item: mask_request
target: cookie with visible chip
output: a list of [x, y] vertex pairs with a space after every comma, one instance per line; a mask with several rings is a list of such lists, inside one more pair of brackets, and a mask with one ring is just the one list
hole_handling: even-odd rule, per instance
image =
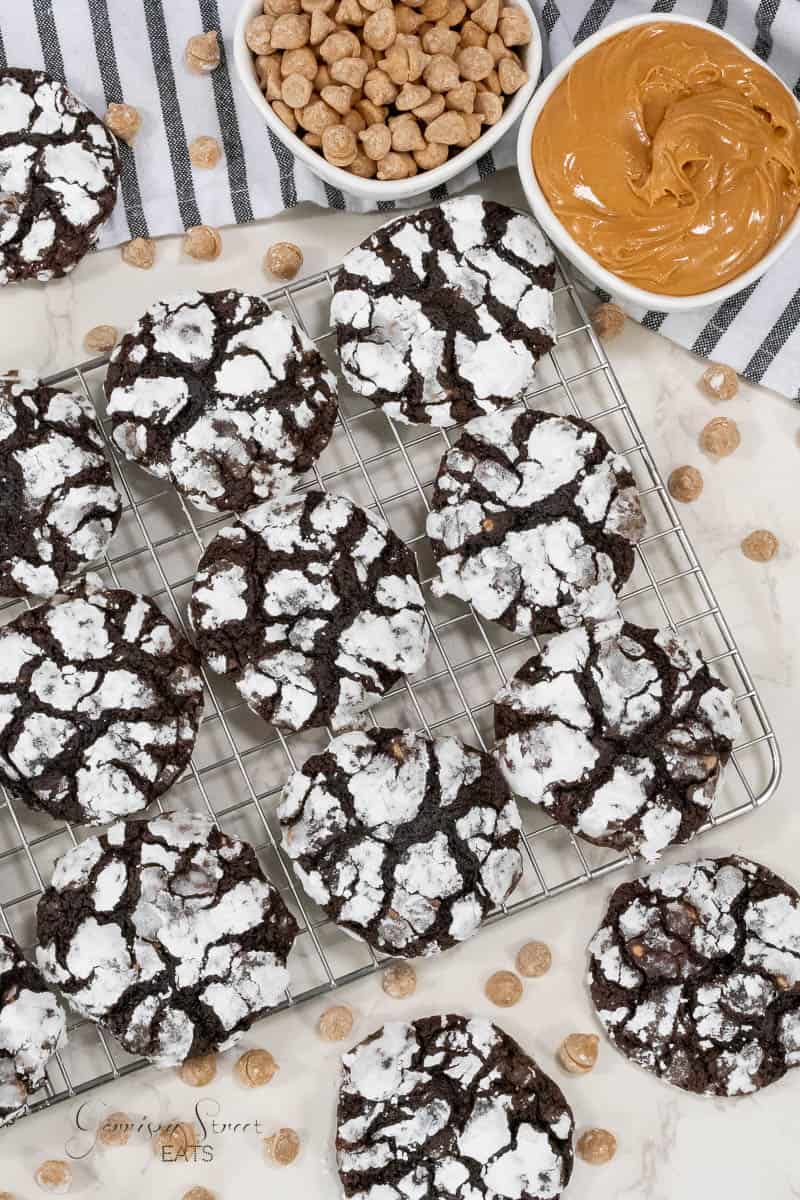
[[142, 810], [171, 786], [186, 766], [192, 752], [203, 707], [203, 687], [196, 652], [186, 638], [174, 628], [151, 599], [123, 589], [106, 589], [98, 578], [91, 575], [61, 600], [26, 611], [0, 630], [0, 779], [30, 806], [58, 818], [97, 825]]
[[755, 1092], [775, 1081], [800, 1062], [800, 898], [796, 889], [765, 867], [736, 855], [666, 867], [645, 877], [616, 887], [602, 924], [590, 945], [589, 985], [598, 1016], [614, 1046], [635, 1063], [680, 1088], [702, 1095], [737, 1096]]
[[0, 375], [0, 596], [49, 598], [104, 553], [120, 521], [121, 505], [91, 405], [82, 395], [45, 386], [30, 372]]
[[94, 245], [116, 202], [120, 163], [116, 140], [99, 119], [62, 83], [43, 72], [24, 69], [4, 69], [0, 71], [0, 285], [23, 280], [45, 281], [68, 274]]
[[532, 386], [536, 362], [554, 343], [553, 291], [555, 278], [554, 254], [532, 217], [475, 196], [465, 196], [396, 220], [377, 230], [346, 256], [335, 286], [330, 317], [336, 328], [341, 366], [348, 383], [395, 420], [444, 426], [469, 420], [519, 399]]
[[55, 1051], [66, 1044], [66, 1024], [63, 1012], [45, 983], [39, 970], [27, 961], [16, 943], [10, 936], [0, 933], [0, 1126], [15, 1116], [27, 1104], [29, 1096], [44, 1083], [46, 1066]]
[[635, 852], [653, 861], [667, 845], [687, 842], [708, 819], [723, 769], [740, 728], [733, 695], [713, 674], [699, 653], [670, 629], [645, 629], [617, 619], [560, 633], [547, 642], [542, 652], [531, 657], [495, 698], [496, 760], [514, 792], [542, 806], [559, 822], [592, 843]]
[[306, 891], [339, 926], [384, 953], [409, 957], [434, 954], [472, 937], [487, 914], [508, 899], [522, 875], [520, 820], [516, 805], [491, 757], [450, 737], [429, 738], [409, 730], [375, 729], [336, 736], [323, 753], [313, 756], [287, 782], [278, 811], [283, 831], [283, 847]]
[[457, 443], [444, 455], [438, 473], [426, 527], [441, 576], [431, 585], [435, 595], [452, 595], [471, 603], [481, 616], [495, 620], [519, 634], [552, 632], [591, 619], [603, 619], [614, 615], [619, 592], [634, 568], [634, 549], [645, 525], [633, 474], [596, 428], [583, 419], [537, 411], [499, 412], [470, 422]]
[[573, 1166], [573, 1114], [560, 1088], [508, 1033], [486, 1020], [450, 1014], [419, 1019], [408, 1023], [388, 1023], [343, 1056], [337, 1123], [337, 1164], [345, 1196], [366, 1200], [391, 1200], [418, 1197], [433, 1200], [557, 1200], [570, 1180]]
[[187, 1059], [233, 1046], [254, 1021], [284, 1000], [289, 981], [286, 961], [298, 931], [297, 923], [263, 872], [252, 846], [220, 831], [204, 813], [178, 812], [143, 820], [119, 822], [67, 852], [55, 865], [51, 884], [39, 901], [37, 961], [46, 979], [58, 987], [78, 1013], [108, 1029], [130, 1054], [145, 1056], [159, 1067], [178, 1065]]
[[381, 518], [342, 497], [314, 491], [265, 503], [242, 515], [236, 525], [223, 529], [208, 546], [196, 573], [189, 612], [200, 652], [214, 671], [231, 677], [247, 704], [265, 720], [292, 731], [329, 723], [339, 729], [364, 722], [363, 711], [402, 679], [420, 670], [426, 657], [429, 633], [413, 555]]
[[291, 490], [328, 444], [337, 414], [336, 382], [310, 338], [286, 315], [272, 311], [265, 300], [231, 290], [209, 293], [187, 292], [152, 305], [132, 330], [125, 335], [112, 354], [105, 385], [113, 439], [124, 455], [157, 477], [169, 481], [194, 504], [208, 511], [240, 513], [278, 494]]

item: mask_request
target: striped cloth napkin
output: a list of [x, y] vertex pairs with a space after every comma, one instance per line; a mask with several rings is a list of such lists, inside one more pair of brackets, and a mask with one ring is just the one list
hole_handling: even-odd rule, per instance
[[[144, 120], [133, 149], [123, 145], [121, 201], [104, 231], [101, 246], [116, 245], [132, 237], [171, 234], [200, 223], [221, 226], [261, 219], [305, 201], [333, 208], [364, 209], [370, 205], [320, 181], [272, 136], [239, 84], [232, 62], [231, 41], [241, 0], [0, 0], [0, 65], [42, 68], [65, 81], [101, 116], [109, 102], [126, 101], [139, 109]], [[639, 321], [699, 354], [727, 363], [751, 380], [800, 400], [800, 245], [761, 281], [718, 307], [688, 314], [632, 313]], [[684, 13], [728, 30], [752, 48], [800, 94], [800, 0], [611, 0], [533, 0], [545, 39], [545, 70], [591, 34], [614, 20], [647, 11]], [[183, 62], [184, 47], [191, 34], [213, 29], [222, 31], [223, 64], [207, 78], [190, 73]], [[430, 196], [436, 201], [515, 162], [514, 132], [469, 170]], [[193, 170], [186, 147], [194, 137], [211, 134], [219, 139], [225, 150], [224, 166], [211, 171]], [[378, 207], [389, 211], [396, 206], [388, 201]]]

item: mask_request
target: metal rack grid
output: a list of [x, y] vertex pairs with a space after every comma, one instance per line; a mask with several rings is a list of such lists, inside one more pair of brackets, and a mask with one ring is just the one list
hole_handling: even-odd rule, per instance
[[[707, 829], [733, 820], [766, 802], [778, 785], [781, 769], [779, 747], [747, 667], [668, 494], [641, 431], [563, 264], [559, 264], [556, 295], [557, 346], [539, 365], [537, 385], [524, 403], [590, 418], [625, 455], [636, 477], [649, 526], [637, 549], [635, 570], [619, 603], [624, 616], [641, 624], [669, 624], [698, 646], [736, 695], [744, 729]], [[459, 601], [435, 599], [428, 588], [436, 571], [423, 529], [429, 494], [441, 455], [451, 443], [451, 431], [395, 424], [340, 382], [340, 414], [333, 439], [305, 486], [322, 486], [379, 511], [415, 551], [429, 608], [431, 647], [424, 672], [392, 690], [371, 712], [375, 724], [409, 726], [432, 733], [453, 733], [481, 746], [491, 745], [492, 696], [538, 644], [483, 621]], [[301, 891], [280, 852], [275, 806], [287, 773], [324, 745], [328, 735], [324, 729], [286, 736], [253, 716], [227, 681], [205, 676], [206, 706], [192, 764], [157, 808], [206, 808], [226, 831], [249, 839], [302, 927], [290, 960], [292, 987], [282, 1007], [318, 997], [377, 969], [381, 963], [368, 947], [342, 934]], [[120, 528], [98, 572], [111, 583], [150, 593], [170, 617], [185, 627], [185, 607], [196, 562], [223, 520], [192, 508], [171, 489], [121, 460], [109, 439], [101, 388], [107, 358], [99, 357], [49, 377], [45, 382], [79, 389], [95, 403], [125, 505]], [[91, 832], [56, 823], [3, 792], [0, 801], [0, 925], [29, 948], [35, 940], [35, 907], [57, 857]], [[631, 857], [580, 842], [535, 807], [522, 801], [526, 871], [512, 899], [489, 923], [624, 867]], [[28, 1109], [47, 1107], [144, 1067], [89, 1021], [72, 1020], [69, 1044], [52, 1059], [46, 1083]], [[272, 290], [266, 299], [301, 323], [333, 365], [334, 336], [327, 319], [336, 269]], [[11, 619], [24, 605], [14, 601], [0, 606], [0, 621]]]

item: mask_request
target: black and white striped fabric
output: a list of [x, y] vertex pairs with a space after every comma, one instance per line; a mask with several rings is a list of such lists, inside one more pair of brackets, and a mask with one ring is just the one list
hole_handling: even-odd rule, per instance
[[[122, 200], [103, 233], [102, 246], [118, 244], [134, 236], [160, 236], [202, 223], [221, 226], [267, 217], [306, 200], [335, 209], [364, 209], [370, 205], [320, 181], [273, 137], [239, 85], [231, 59], [231, 40], [241, 0], [0, 0], [0, 66], [42, 67], [65, 81], [101, 116], [109, 102], [125, 101], [139, 108], [144, 120], [133, 149], [123, 145]], [[800, 249], [798, 245], [765, 279], [715, 309], [686, 314], [632, 313], [644, 324], [702, 355], [728, 363], [751, 380], [800, 400]], [[684, 13], [730, 31], [765, 59], [800, 96], [800, 0], [543, 0], [532, 0], [545, 37], [545, 69], [603, 26], [624, 17], [648, 11]], [[213, 28], [222, 31], [223, 63], [209, 78], [190, 74], [183, 61], [184, 46], [192, 34]], [[435, 201], [516, 161], [513, 132], [465, 174], [430, 195]], [[193, 170], [186, 147], [195, 136], [210, 135], [218, 137], [225, 149], [224, 166], [212, 171]], [[395, 204], [388, 202], [377, 207], [390, 211]]]

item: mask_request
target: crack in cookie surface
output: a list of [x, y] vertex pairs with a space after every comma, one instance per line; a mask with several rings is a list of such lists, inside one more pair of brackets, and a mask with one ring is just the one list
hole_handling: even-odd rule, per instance
[[285, 963], [299, 929], [275, 888], [267, 880], [251, 846], [218, 830], [204, 813], [178, 812], [143, 820], [120, 822], [69, 851], [56, 863], [51, 884], [39, 902], [37, 961], [47, 980], [59, 987], [80, 1014], [110, 1030], [130, 1053], [147, 1057], [159, 1066], [177, 1065], [189, 1058], [234, 1045], [251, 1023], [283, 1000], [290, 980]]
[[387, 1024], [344, 1055], [338, 1108], [337, 1161], [345, 1196], [360, 1200], [404, 1200], [408, 1197], [425, 1197], [434, 1200], [556, 1200], [569, 1182], [573, 1164], [573, 1115], [560, 1089], [507, 1033], [488, 1021], [451, 1014]]
[[426, 526], [441, 577], [432, 584], [435, 595], [452, 595], [473, 604], [478, 613], [520, 634], [551, 632], [590, 619], [604, 619], [614, 614], [618, 594], [634, 566], [633, 546], [643, 532], [644, 520], [633, 476], [622, 458], [613, 452], [604, 437], [588, 421], [536, 411], [497, 413], [471, 421], [456, 444], [444, 455], [438, 473]]
[[187, 292], [154, 304], [113, 351], [105, 386], [115, 443], [127, 457], [158, 477], [168, 480], [200, 509], [239, 513], [292, 488], [313, 464], [330, 439], [337, 413], [336, 382], [310, 338], [284, 314], [272, 311], [266, 301], [232, 290], [209, 293]]
[[62, 600], [31, 609], [0, 630], [0, 778], [28, 804], [55, 817], [97, 825], [142, 810], [171, 786], [190, 759], [203, 707], [203, 687], [195, 648], [168, 622], [152, 599], [121, 589], [105, 589], [96, 577], [88, 577]]
[[510, 896], [523, 873], [519, 814], [500, 773], [490, 756], [451, 738], [428, 738], [407, 729], [376, 729], [339, 735], [323, 753], [311, 757], [286, 785], [278, 811], [283, 831], [283, 847], [307, 893], [342, 927], [379, 950], [408, 957], [437, 953], [474, 935], [486, 915]]
[[594, 844], [632, 850], [652, 860], [669, 844], [688, 841], [708, 818], [724, 766], [740, 727], [732, 693], [712, 674], [701, 655], [670, 630], [645, 629], [617, 619], [562, 632], [525, 663], [495, 698], [496, 758], [513, 791], [541, 805], [561, 823]]
[[57, 1048], [63, 1048], [66, 1042], [66, 1023], [64, 1015], [55, 997], [47, 987], [39, 970], [26, 960], [19, 947], [10, 936], [0, 934], [0, 1125], [9, 1120], [25, 1106], [30, 1095], [44, 1083], [47, 1064]]
[[104, 553], [119, 523], [122, 503], [113, 481], [111, 467], [103, 452], [103, 440], [95, 426], [95, 412], [88, 400], [75, 393], [44, 386], [30, 371], [0, 376], [0, 595], [49, 598]]
[[800, 1064], [800, 899], [796, 890], [768, 869], [737, 855], [666, 867], [646, 877], [619, 886], [612, 895], [604, 921], [590, 945], [589, 983], [594, 1004], [611, 1041], [631, 1060], [682, 1089], [706, 1095], [733, 1096], [752, 1093], [782, 1077], [789, 1068]]
[[61, 83], [43, 72], [21, 69], [0, 70], [0, 284], [33, 279], [43, 282], [69, 273], [95, 243], [116, 202], [120, 164], [116, 140], [97, 117]]
[[200, 652], [214, 671], [231, 677], [248, 705], [264, 719], [292, 731], [331, 722], [336, 729], [364, 722], [363, 711], [403, 677], [419, 671], [426, 657], [429, 634], [414, 556], [382, 519], [343, 498], [312, 490], [300, 496], [271, 501], [242, 515], [236, 525], [222, 530], [210, 544], [198, 566], [189, 610]]
[[346, 256], [335, 289], [330, 318], [336, 327], [341, 367], [350, 385], [395, 419], [443, 426], [465, 421], [516, 400], [532, 383], [535, 363], [554, 344], [553, 293], [555, 273], [553, 253], [533, 219], [477, 197], [460, 197], [410, 216], [402, 217], [381, 228]]

